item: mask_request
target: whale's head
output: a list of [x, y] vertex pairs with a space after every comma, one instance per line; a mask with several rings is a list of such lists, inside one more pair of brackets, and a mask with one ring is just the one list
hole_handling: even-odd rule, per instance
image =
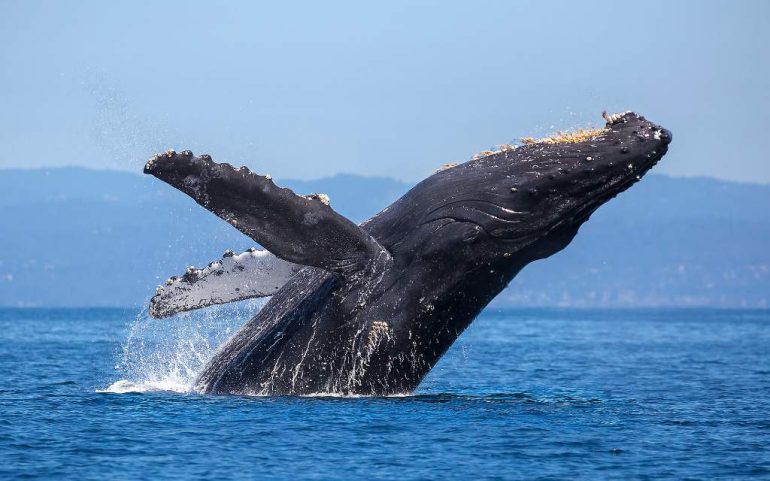
[[421, 183], [400, 200], [411, 215], [394, 222], [412, 223], [413, 232], [404, 239], [387, 239], [388, 247], [409, 258], [422, 257], [417, 253], [452, 252], [457, 266], [473, 266], [507, 265], [513, 273], [531, 261], [549, 256], [562, 249], [573, 239], [579, 228], [597, 208], [641, 179], [665, 154], [672, 137], [670, 132], [635, 113], [604, 115], [605, 125], [600, 128], [560, 134], [541, 139], [524, 139], [521, 146], [504, 146], [497, 152], [485, 152], [468, 162], [443, 169]]
[[[479, 159], [479, 167], [490, 172], [493, 195], [485, 188], [481, 189], [481, 198], [486, 198], [498, 208], [487, 213], [491, 216], [480, 224], [490, 236], [501, 241], [497, 243], [505, 253], [517, 248], [529, 250], [532, 260], [548, 256], [563, 248], [572, 240], [578, 229], [597, 208], [638, 182], [667, 152], [673, 134], [632, 111], [620, 114], [604, 115], [606, 122], [603, 128], [582, 130], [540, 139], [524, 139], [525, 145], [510, 152], [501, 152]], [[530, 261], [525, 254], [523, 260]]]

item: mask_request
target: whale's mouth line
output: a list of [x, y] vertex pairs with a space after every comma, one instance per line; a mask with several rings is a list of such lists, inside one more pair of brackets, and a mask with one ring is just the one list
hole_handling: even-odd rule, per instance
[[[546, 237], [567, 224], [572, 224], [583, 221], [608, 200], [629, 188], [638, 181], [661, 160], [667, 151], [668, 146], [662, 146], [654, 156], [644, 161], [624, 174], [611, 177], [603, 186], [599, 188], [587, 199], [537, 232], [528, 232], [509, 236], [496, 234], [490, 226], [476, 220], [464, 217], [445, 215], [431, 220], [447, 219], [456, 222], [467, 222], [477, 225], [485, 234], [494, 239], [506, 242], [525, 241], [532, 241]], [[490, 220], [493, 227], [498, 226], [503, 227], [519, 222], [500, 218], [484, 210], [469, 206], [465, 208], [475, 212]], [[513, 212], [511, 209], [491, 201], [482, 201], [486, 204], [493, 205], [502, 211]], [[530, 212], [515, 212], [516, 214], [525, 215]]]
[[[531, 241], [546, 237], [552, 232], [567, 224], [583, 221], [599, 207], [609, 199], [628, 189], [652, 168], [656, 165], [666, 152], [667, 148], [663, 147], [658, 155], [622, 176], [615, 176], [616, 181], [610, 180], [588, 199], [542, 229], [540, 233], [529, 232], [510, 236], [496, 234], [493, 229], [481, 222], [470, 218], [450, 215], [444, 215], [431, 218], [423, 224], [440, 220], [449, 220], [453, 222], [465, 222], [476, 225], [490, 238], [506, 242], [523, 241]], [[466, 206], [467, 209], [476, 213], [491, 221], [493, 227], [498, 226], [503, 227], [519, 223], [519, 221], [504, 219], [482, 209]], [[485, 204], [492, 205], [503, 211], [513, 211], [505, 206], [489, 201], [472, 200], [471, 202], [481, 202]], [[514, 212], [522, 216], [530, 213], [529, 212]], [[464, 201], [457, 201], [452, 204], [460, 203]]]

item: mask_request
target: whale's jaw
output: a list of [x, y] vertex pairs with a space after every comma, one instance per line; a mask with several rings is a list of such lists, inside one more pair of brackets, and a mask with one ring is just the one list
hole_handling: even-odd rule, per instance
[[[587, 139], [576, 142], [548, 144], [541, 149], [548, 156], [550, 151], [553, 158], [543, 175], [528, 180], [531, 200], [528, 205], [538, 220], [532, 224], [541, 228], [540, 237], [560, 232], [575, 232], [599, 207], [641, 180], [644, 175], [658, 163], [667, 152], [672, 138], [670, 131], [648, 121], [643, 117], [631, 111], [621, 114], [605, 115], [606, 126]], [[538, 193], [532, 195], [532, 188]]]

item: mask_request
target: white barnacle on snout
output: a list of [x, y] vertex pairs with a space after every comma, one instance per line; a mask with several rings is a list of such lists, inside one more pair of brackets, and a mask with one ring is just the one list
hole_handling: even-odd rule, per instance
[[608, 124], [613, 124], [617, 122], [624, 116], [630, 113], [632, 112], [630, 111], [620, 112], [613, 114], [608, 114], [608, 112], [603, 110], [602, 115], [602, 116]]
[[156, 154], [148, 160], [145, 165], [144, 169], [147, 171], [151, 170], [155, 168], [160, 157]]

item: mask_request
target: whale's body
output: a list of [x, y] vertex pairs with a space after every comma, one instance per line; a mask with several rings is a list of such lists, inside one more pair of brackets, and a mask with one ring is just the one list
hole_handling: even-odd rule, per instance
[[274, 394], [325, 393], [383, 395], [411, 392], [476, 316], [528, 263], [548, 256], [564, 248], [595, 209], [634, 183], [665, 154], [671, 133], [633, 113], [609, 116], [605, 129], [537, 141], [516, 148], [508, 147], [435, 173], [371, 219], [358, 227], [337, 214], [316, 196], [305, 198], [274, 186], [270, 179], [187, 153], [168, 153], [152, 159], [144, 170], [173, 185], [256, 240], [283, 261], [295, 267], [285, 284], [276, 287], [269, 302], [216, 352], [197, 379], [196, 388], [207, 393]]

